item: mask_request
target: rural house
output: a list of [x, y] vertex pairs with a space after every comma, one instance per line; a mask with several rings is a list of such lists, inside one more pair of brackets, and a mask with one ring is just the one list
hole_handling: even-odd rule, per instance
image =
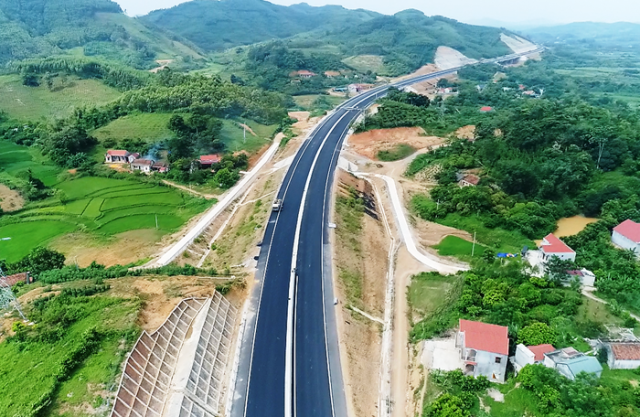
[[638, 255], [640, 255], [640, 223], [637, 223], [631, 220], [626, 220], [613, 229], [612, 242], [616, 245], [624, 249], [633, 251]]
[[506, 327], [460, 319], [459, 324], [459, 330], [456, 339], [456, 346], [461, 348], [461, 357], [463, 361], [465, 374], [476, 377], [481, 375], [487, 377], [490, 381], [502, 383], [505, 381], [509, 349], [508, 328]]
[[565, 260], [575, 261], [576, 256], [576, 252], [558, 238], [552, 234], [548, 234], [542, 241], [540, 247], [543, 257], [543, 261], [547, 261], [552, 257], [556, 257], [560, 259]]
[[594, 287], [595, 283], [596, 277], [594, 273], [584, 268], [580, 270], [571, 270], [566, 272], [571, 276], [578, 278], [582, 286], [590, 287]]
[[131, 164], [131, 169], [134, 171], [138, 170], [146, 173], [150, 173], [151, 171], [152, 166], [154, 165], [155, 161], [147, 159], [135, 159]]
[[151, 170], [155, 172], [164, 173], [168, 172], [169, 170], [169, 165], [163, 162], [156, 162], [151, 166]]
[[458, 185], [461, 187], [465, 187], [476, 186], [478, 185], [480, 181], [480, 177], [478, 175], [472, 174], [458, 174]]
[[128, 157], [128, 162], [131, 163], [140, 157], [140, 154], [136, 152], [137, 153], [131, 153]]
[[606, 347], [608, 355], [608, 364], [610, 369], [637, 369], [640, 365], [640, 342], [635, 342], [615, 343], [611, 342]]
[[582, 372], [590, 373], [600, 377], [602, 371], [602, 367], [596, 358], [585, 354], [578, 351], [570, 347], [543, 354], [544, 358], [543, 364], [549, 368], [556, 369], [562, 375], [573, 381], [577, 375]]
[[489, 106], [484, 106], [480, 108], [480, 112], [486, 113], [488, 112], [492, 112], [493, 110], [493, 108]]
[[105, 156], [105, 163], [130, 163], [129, 159], [130, 153], [125, 150], [108, 150]]
[[317, 76], [317, 74], [307, 70], [301, 70], [299, 71], [295, 71], [290, 74], [291, 77], [296, 77], [308, 79]]
[[213, 154], [211, 155], [202, 155], [199, 160], [201, 167], [210, 167], [214, 164], [221, 162], [221, 156], [218, 154]]
[[552, 352], [556, 350], [555, 347], [549, 344], [545, 344], [533, 346], [526, 346], [520, 343], [516, 348], [515, 356], [512, 361], [514, 365], [515, 372], [517, 373], [527, 365], [542, 364], [544, 360], [544, 354]]

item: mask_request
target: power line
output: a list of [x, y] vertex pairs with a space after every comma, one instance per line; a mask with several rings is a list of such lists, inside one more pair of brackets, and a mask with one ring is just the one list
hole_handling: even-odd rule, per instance
[[22, 310], [19, 302], [13, 293], [11, 286], [7, 280], [7, 278], [2, 269], [0, 267], [0, 309], [9, 309], [13, 308], [19, 313], [23, 320], [27, 321], [26, 317]]

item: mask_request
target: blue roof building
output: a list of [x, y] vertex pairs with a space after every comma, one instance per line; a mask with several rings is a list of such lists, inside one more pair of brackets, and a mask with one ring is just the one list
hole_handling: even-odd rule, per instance
[[601, 365], [595, 357], [588, 356], [572, 348], [564, 348], [553, 352], [545, 353], [543, 364], [548, 367], [555, 369], [562, 375], [573, 381], [579, 373], [583, 372], [593, 374], [600, 378], [603, 369]]

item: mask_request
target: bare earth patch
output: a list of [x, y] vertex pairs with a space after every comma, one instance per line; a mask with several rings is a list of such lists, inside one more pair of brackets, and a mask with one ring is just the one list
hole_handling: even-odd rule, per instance
[[456, 132], [456, 137], [459, 139], [475, 140], [475, 135], [476, 127], [473, 125], [469, 125], [459, 128]]
[[350, 137], [348, 141], [351, 150], [359, 154], [372, 160], [377, 160], [377, 155], [380, 151], [393, 149], [397, 144], [406, 144], [418, 150], [440, 145], [445, 143], [445, 139], [433, 136], [425, 136], [425, 131], [419, 127], [411, 128], [378, 129], [356, 134]]
[[16, 191], [11, 189], [4, 184], [0, 184], [0, 208], [5, 212], [9, 212], [18, 210], [23, 207], [25, 202], [21, 195]]
[[73, 233], [58, 238], [51, 244], [51, 248], [65, 253], [69, 264], [77, 262], [80, 267], [86, 267], [94, 261], [107, 266], [124, 265], [144, 259], [154, 254], [158, 249], [157, 243], [163, 234], [154, 229], [147, 229], [143, 230], [131, 231], [116, 235], [111, 238], [98, 242], [94, 237], [84, 233]]

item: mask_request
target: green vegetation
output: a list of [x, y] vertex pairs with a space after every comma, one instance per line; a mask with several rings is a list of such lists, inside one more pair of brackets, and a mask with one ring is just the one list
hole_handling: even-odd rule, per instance
[[[63, 182], [54, 186], [56, 198], [50, 198], [40, 203], [27, 205], [25, 209], [0, 217], [0, 235], [13, 238], [10, 242], [0, 242], [0, 248], [4, 259], [10, 262], [16, 261], [28, 253], [31, 249], [48, 243], [54, 238], [69, 232], [80, 229], [103, 235], [112, 235], [132, 230], [157, 228], [166, 234], [175, 231], [194, 215], [204, 210], [211, 202], [186, 195], [167, 187], [151, 184], [145, 184], [130, 180], [94, 177], [85, 177]], [[63, 202], [59, 196], [64, 196]]]
[[5, 359], [0, 366], [0, 372], [3, 376], [0, 383], [0, 389], [5, 395], [0, 402], [0, 415], [35, 416], [49, 414], [53, 408], [81, 405], [85, 403], [94, 405], [106, 399], [101, 397], [100, 388], [114, 384], [122, 361], [139, 332], [135, 323], [140, 305], [139, 300], [123, 299], [101, 295], [92, 297], [81, 294], [104, 291], [105, 286], [97, 285], [102, 288], [84, 287], [37, 299], [28, 306], [29, 318], [38, 324], [29, 327], [20, 322], [14, 322], [15, 335], [0, 344], [0, 354]]
[[473, 243], [456, 236], [447, 236], [437, 245], [433, 247], [437, 249], [439, 254], [443, 256], [454, 256], [462, 258], [471, 257], [473, 252], [473, 257], [481, 257], [485, 251], [485, 247], [479, 244], [473, 245]]
[[31, 0], [27, 3], [8, 0], [1, 0], [0, 5], [0, 15], [2, 15], [2, 28], [0, 32], [0, 43], [4, 46], [0, 52], [0, 63], [39, 57], [56, 55], [69, 56], [97, 56], [140, 68], [148, 69], [154, 67], [154, 59], [170, 57], [188, 62], [201, 57], [194, 49], [182, 43], [173, 34], [171, 39], [157, 29], [145, 27], [139, 20], [125, 16], [118, 4], [109, 0]]
[[50, 90], [45, 84], [35, 87], [24, 86], [19, 75], [2, 75], [0, 79], [0, 94], [3, 98], [0, 104], [0, 111], [5, 112], [8, 116], [16, 119], [33, 121], [67, 117], [71, 115], [76, 108], [80, 108], [90, 105], [103, 105], [117, 98], [121, 93], [97, 80], [91, 79], [83, 79], [72, 76], [59, 76], [51, 78], [54, 85]]
[[415, 148], [409, 145], [405, 144], [396, 144], [392, 149], [386, 150], [382, 150], [377, 153], [377, 158], [382, 161], [396, 161], [404, 159], [416, 152]]
[[148, 143], [155, 143], [165, 141], [173, 137], [173, 134], [169, 128], [168, 123], [172, 115], [169, 113], [135, 113], [117, 119], [91, 133], [100, 143], [110, 139], [119, 142], [126, 139], [142, 140]]

